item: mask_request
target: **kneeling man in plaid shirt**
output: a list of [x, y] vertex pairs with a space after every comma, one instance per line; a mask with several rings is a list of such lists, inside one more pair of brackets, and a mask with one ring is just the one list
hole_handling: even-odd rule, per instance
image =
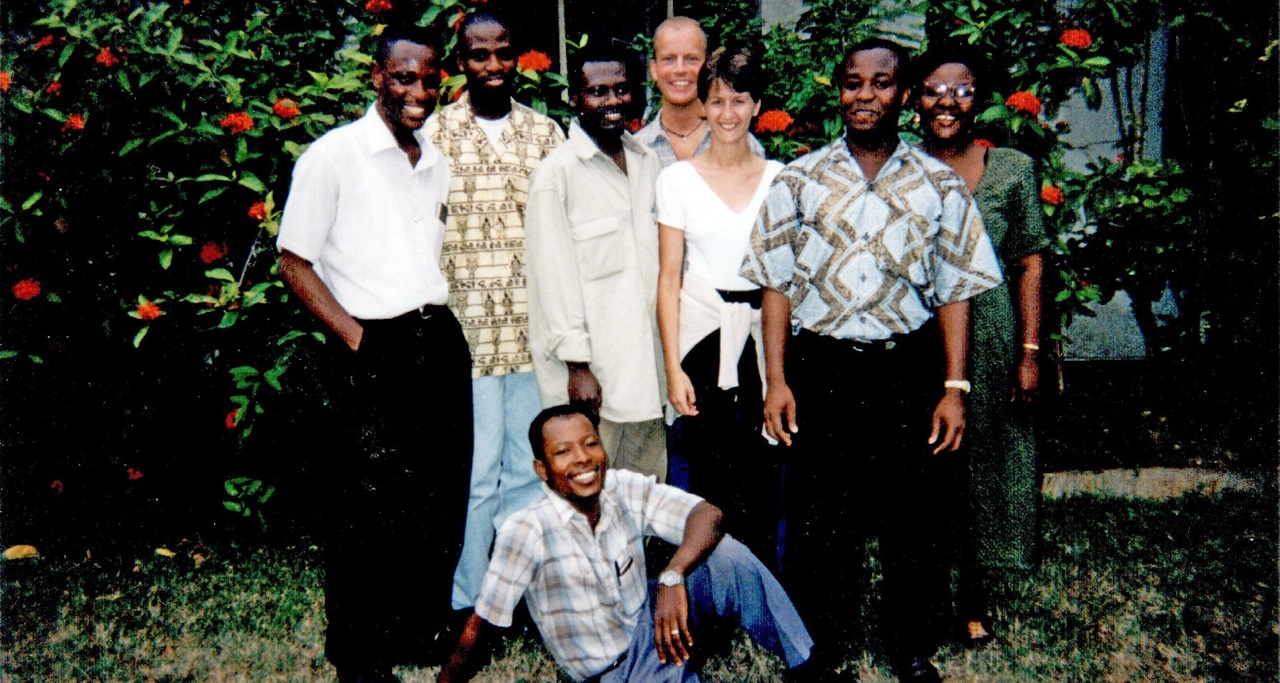
[[[633, 472], [607, 469], [607, 458], [597, 432], [597, 418], [577, 406], [563, 405], [543, 410], [529, 427], [535, 470], [544, 483], [545, 496], [508, 518], [499, 531], [477, 603], [458, 646], [437, 679], [443, 683], [468, 680], [487, 658], [493, 627], [510, 627], [516, 606], [522, 598], [554, 659], [574, 680], [607, 683], [698, 680], [696, 666], [705, 650], [693, 645], [710, 631], [733, 632], [720, 626], [741, 627], [761, 646], [782, 658], [791, 669], [807, 661], [813, 643], [781, 585], [744, 546], [720, 530], [721, 511], [701, 498]], [[643, 540], [652, 534], [679, 546], [657, 581], [647, 580]]]

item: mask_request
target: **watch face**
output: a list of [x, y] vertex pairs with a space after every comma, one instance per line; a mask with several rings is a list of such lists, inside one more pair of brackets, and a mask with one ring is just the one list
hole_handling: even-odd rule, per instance
[[678, 573], [671, 570], [666, 570], [658, 578], [659, 584], [670, 587], [680, 585], [683, 583], [683, 577]]

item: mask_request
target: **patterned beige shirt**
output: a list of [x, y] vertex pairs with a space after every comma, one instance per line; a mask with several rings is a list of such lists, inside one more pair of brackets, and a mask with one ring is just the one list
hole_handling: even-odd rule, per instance
[[867, 181], [842, 138], [789, 164], [776, 176], [757, 219], [741, 274], [747, 279], [789, 296], [793, 321], [808, 330], [841, 339], [872, 341], [912, 332], [930, 319], [938, 306], [965, 300], [999, 285], [1003, 278], [979, 212], [963, 180], [942, 162], [902, 142], [875, 178]]
[[512, 109], [496, 145], [477, 124], [465, 93], [458, 101], [441, 109], [428, 120], [423, 130], [449, 162], [451, 174], [441, 267], [450, 284], [449, 304], [462, 326], [473, 356], [473, 378], [533, 370], [528, 340], [528, 309], [525, 275], [524, 217], [530, 175], [537, 164], [566, 138], [558, 125], [549, 118], [513, 101]]

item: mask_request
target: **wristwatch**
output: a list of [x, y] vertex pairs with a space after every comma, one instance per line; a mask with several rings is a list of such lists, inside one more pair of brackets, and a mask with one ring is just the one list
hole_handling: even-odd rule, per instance
[[681, 585], [684, 583], [684, 578], [682, 574], [673, 570], [665, 570], [658, 576], [658, 583], [663, 586], [670, 587]]
[[946, 380], [944, 383], [944, 388], [949, 389], [957, 389], [966, 394], [970, 393], [971, 389], [971, 383], [966, 380]]

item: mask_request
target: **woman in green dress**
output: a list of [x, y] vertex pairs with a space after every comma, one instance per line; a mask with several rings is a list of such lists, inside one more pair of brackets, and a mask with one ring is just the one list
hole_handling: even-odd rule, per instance
[[975, 646], [991, 639], [988, 597], [992, 581], [1011, 570], [1029, 569], [1036, 546], [1036, 511], [1039, 489], [1035, 444], [1028, 406], [1039, 384], [1039, 364], [1042, 252], [1049, 243], [1043, 224], [1034, 163], [1030, 157], [1013, 149], [997, 148], [973, 135], [978, 99], [988, 99], [980, 76], [984, 66], [978, 57], [962, 48], [939, 48], [925, 53], [916, 62], [914, 86], [923, 137], [922, 147], [962, 176], [975, 196], [1003, 269], [1007, 283], [971, 299], [971, 377], [973, 389], [969, 397], [966, 434], [968, 453], [966, 500], [970, 515], [961, 533], [956, 609], [964, 628], [962, 637]]

